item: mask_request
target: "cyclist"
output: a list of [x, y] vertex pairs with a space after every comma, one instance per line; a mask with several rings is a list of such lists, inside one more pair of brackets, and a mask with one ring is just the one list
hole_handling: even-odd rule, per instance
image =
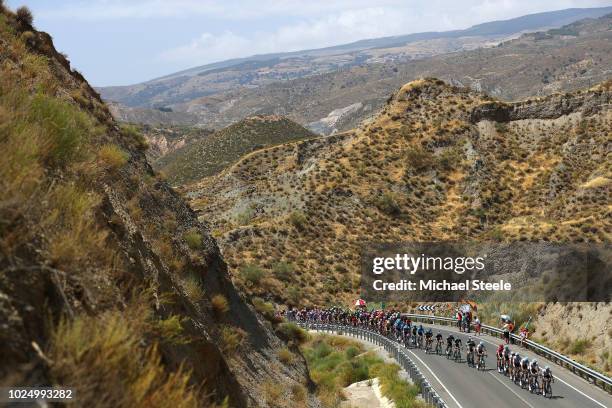
[[520, 378], [520, 374], [521, 358], [520, 354], [518, 352], [514, 353], [513, 352], [512, 367], [512, 380], [517, 383]]
[[415, 324], [412, 328], [412, 343], [415, 347], [417, 344], [417, 328]]
[[439, 331], [436, 335], [436, 352], [437, 354], [441, 354], [442, 352], [442, 343], [443, 337], [441, 333]]
[[497, 368], [498, 372], [502, 373], [503, 372], [504, 362], [504, 344], [500, 344], [497, 349], [496, 354]]
[[423, 344], [423, 340], [424, 330], [422, 325], [419, 325], [419, 327], [417, 331], [418, 339], [418, 348], [422, 348]]
[[522, 387], [526, 386], [528, 382], [529, 366], [529, 361], [528, 357], [524, 356], [520, 362], [520, 386]]
[[409, 340], [411, 327], [410, 324], [410, 320], [406, 321], [403, 327], [403, 334], [404, 342], [407, 346]]
[[485, 359], [486, 355], [486, 347], [485, 347], [483, 342], [481, 340], [478, 345], [476, 349], [477, 355], [478, 356], [477, 363], [477, 369], [484, 369], [486, 363]]
[[474, 366], [474, 352], [476, 344], [475, 344], [474, 340], [470, 337], [469, 336], [466, 345], [467, 353], [466, 357], [468, 365], [469, 366]]
[[548, 395], [552, 396], [552, 391], [550, 386], [551, 382], [554, 382], [554, 378], [550, 369], [547, 365], [542, 369], [541, 373], [542, 379], [542, 384], [541, 389], [542, 395], [546, 397]]
[[537, 361], [535, 358], [530, 362], [528, 369], [529, 374], [528, 383], [528, 387], [529, 391], [534, 391], [537, 389], [538, 393], [540, 391], [538, 382], [539, 370], [540, 372]]
[[462, 342], [460, 338], [458, 336], [455, 340], [454, 357], [455, 360], [457, 361], [461, 361], [461, 348]]
[[430, 328], [425, 332], [425, 336], [426, 348], [425, 346], [426, 352], [431, 351], [432, 347], [433, 339], [433, 333], [431, 328]]
[[504, 374], [508, 375], [511, 367], [510, 361], [511, 363], [511, 352], [509, 346], [505, 345], [507, 346], [504, 346], [503, 356], [504, 360], [503, 366]]
[[446, 342], [447, 340], [447, 345], [446, 352], [447, 358], [450, 358], [452, 353], [452, 348], [454, 341], [455, 340], [453, 335], [451, 334], [447, 337]]

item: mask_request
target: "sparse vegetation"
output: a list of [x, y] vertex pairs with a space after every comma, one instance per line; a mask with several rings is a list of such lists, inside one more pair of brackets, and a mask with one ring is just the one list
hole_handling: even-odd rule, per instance
[[61, 384], [72, 384], [79, 396], [80, 405], [97, 406], [102, 401], [106, 404], [118, 407], [162, 407], [166, 406], [187, 407], [199, 407], [197, 393], [189, 384], [189, 372], [181, 368], [176, 372], [167, 374], [161, 363], [161, 358], [155, 345], [145, 348], [141, 347], [137, 330], [133, 322], [128, 321], [117, 312], [110, 312], [97, 317], [80, 317], [71, 322], [62, 321], [53, 333], [49, 355], [53, 362], [51, 372], [56, 381]]
[[399, 376], [399, 365], [384, 363], [382, 359], [371, 352], [366, 352], [361, 344], [341, 337], [331, 336], [315, 336], [301, 348], [307, 360], [313, 380], [317, 385], [319, 396], [325, 406], [336, 407], [342, 399], [342, 389], [353, 383], [377, 377], [380, 381], [382, 394], [394, 401], [397, 407], [407, 408], [425, 406], [416, 399], [419, 392], [418, 387], [409, 384]]
[[226, 355], [231, 356], [235, 354], [239, 348], [247, 339], [247, 335], [245, 331], [239, 328], [232, 326], [226, 325], [221, 328], [220, 335], [221, 349]]
[[202, 238], [201, 234], [196, 230], [192, 230], [185, 233], [183, 237], [188, 246], [193, 250], [201, 249], [203, 241]]
[[211, 302], [214, 311], [217, 316], [221, 316], [228, 312], [230, 309], [228, 301], [226, 297], [221, 294], [217, 294], [212, 297]]
[[261, 268], [259, 266], [250, 264], [251, 265], [246, 265], [240, 269], [240, 275], [244, 281], [248, 284], [253, 285], [257, 285], [265, 275], [265, 271]]
[[121, 168], [128, 162], [129, 154], [116, 145], [112, 144], [107, 144], [102, 146], [98, 154], [98, 158], [101, 163], [105, 169], [115, 170]]

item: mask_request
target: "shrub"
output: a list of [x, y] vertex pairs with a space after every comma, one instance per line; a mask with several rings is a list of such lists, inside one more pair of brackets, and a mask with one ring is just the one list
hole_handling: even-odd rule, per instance
[[177, 315], [172, 315], [166, 319], [161, 319], [154, 322], [153, 326], [153, 330], [160, 338], [164, 342], [174, 345], [188, 344], [189, 340], [183, 334], [183, 329], [182, 322], [187, 318], [182, 318]]
[[591, 343], [588, 339], [576, 339], [569, 347], [569, 353], [572, 354], [578, 355], [583, 354], [586, 350], [586, 349], [590, 347]]
[[277, 406], [277, 402], [280, 398], [282, 394], [283, 387], [279, 384], [275, 383], [271, 381], [266, 381], [263, 385], [263, 390], [265, 397], [267, 403], [271, 406]]
[[124, 166], [127, 162], [129, 158], [129, 154], [123, 150], [119, 146], [112, 144], [103, 145], [98, 153], [98, 159], [101, 163], [105, 169], [114, 170], [118, 169]]
[[240, 271], [240, 275], [245, 282], [249, 284], [254, 285], [258, 284], [265, 275], [265, 271], [256, 265], [249, 264], [242, 267]]
[[216, 294], [218, 295], [213, 296], [211, 300], [211, 302], [214, 312], [219, 316], [224, 314], [228, 312], [229, 310], [229, 304], [226, 298], [226, 297], [221, 294]]
[[294, 269], [292, 264], [287, 262], [279, 262], [274, 265], [273, 270], [273, 275], [278, 279], [286, 282], [291, 280], [293, 271]]
[[124, 137], [131, 141], [135, 147], [141, 150], [145, 150], [149, 147], [148, 142], [144, 136], [141, 131], [138, 130], [136, 126], [132, 125], [127, 125], [125, 124], [121, 126], [121, 131]]
[[33, 17], [32, 13], [29, 8], [25, 6], [20, 6], [16, 11], [16, 19], [19, 24], [23, 27], [28, 27], [32, 26], [33, 22]]
[[389, 193], [385, 193], [375, 200], [375, 204], [378, 209], [384, 213], [388, 215], [395, 216], [399, 215], [401, 213], [401, 209], [393, 194]]
[[256, 297], [252, 299], [253, 305], [257, 312], [263, 315], [267, 320], [272, 321], [276, 321], [275, 312], [274, 306], [270, 303], [265, 301], [260, 298]]
[[277, 332], [279, 336], [287, 341], [292, 341], [297, 344], [302, 344], [307, 340], [308, 336], [306, 332], [294, 323], [281, 323], [277, 328]]
[[54, 380], [61, 384], [72, 384], [78, 394], [80, 406], [100, 406], [103, 400], [104, 405], [120, 407], [134, 407], [169, 406], [181, 408], [200, 406], [197, 394], [189, 384], [190, 374], [181, 368], [174, 372], [168, 373], [161, 362], [161, 358], [156, 346], [142, 347], [136, 323], [126, 319], [124, 314], [117, 310], [93, 317], [80, 316], [72, 321], [61, 321], [51, 335], [51, 344], [48, 354], [52, 362], [50, 370]]
[[289, 364], [292, 363], [295, 357], [293, 353], [289, 350], [286, 348], [282, 348], [277, 353], [279, 360], [285, 364]]
[[235, 327], [226, 325], [221, 328], [220, 336], [221, 344], [221, 349], [225, 354], [229, 356], [233, 355], [244, 342], [246, 338], [247, 334], [242, 329]]
[[203, 242], [201, 234], [196, 230], [195, 229], [185, 233], [183, 237], [190, 249], [195, 250], [201, 248]]
[[495, 128], [498, 133], [503, 134], [507, 133], [508, 131], [508, 127], [506, 123], [500, 122], [496, 122], [495, 124]]
[[406, 154], [406, 161], [407, 165], [417, 171], [421, 171], [425, 170], [430, 167], [433, 163], [433, 159], [431, 154], [423, 149], [419, 147], [415, 147], [407, 149]]
[[189, 275], [183, 282], [183, 287], [187, 295], [193, 302], [197, 302], [203, 299], [204, 295], [204, 289], [203, 291], [201, 280], [197, 277], [193, 275]]
[[289, 220], [292, 225], [298, 230], [303, 230], [307, 222], [306, 216], [301, 212], [297, 211], [295, 211], [290, 214]]
[[293, 384], [291, 387], [291, 391], [293, 398], [294, 402], [302, 402], [306, 400], [306, 394], [307, 394], [306, 390], [304, 386], [300, 384]]
[[39, 125], [46, 138], [44, 145], [46, 151], [43, 160], [49, 165], [61, 167], [77, 160], [83, 159], [86, 152], [86, 142], [91, 136], [100, 132], [94, 125], [91, 119], [82, 111], [70, 104], [38, 93], [32, 100], [26, 122]]

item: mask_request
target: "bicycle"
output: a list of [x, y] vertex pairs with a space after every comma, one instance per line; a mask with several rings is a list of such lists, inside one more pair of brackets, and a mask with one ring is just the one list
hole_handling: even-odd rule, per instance
[[546, 398], [552, 398], [552, 393], [551, 382], [554, 382], [554, 378], [549, 378], [543, 377], [542, 382], [542, 395]]
[[529, 390], [531, 393], [536, 392], [536, 393], [540, 391], [540, 388], [537, 374], [532, 374], [530, 375]]
[[521, 388], [526, 388], [528, 385], [528, 379], [529, 381], [527, 369], [521, 368], [520, 373], [520, 377], [519, 384]]
[[504, 365], [503, 356], [501, 356], [498, 354], [496, 355], [497, 361], [496, 360], [497, 371], [500, 373], [504, 373]]
[[447, 345], [446, 352], [447, 359], [450, 359], [452, 355], [452, 347], [451, 345]]
[[474, 367], [474, 354], [473, 350], [468, 350], [466, 357], [467, 363], [469, 367]]
[[477, 370], [481, 370], [482, 369], [484, 371], [486, 367], [486, 358], [485, 360], [486, 354], [484, 353], [480, 354], [479, 353], [478, 359]]
[[455, 346], [455, 351], [454, 349], [453, 357], [456, 362], [461, 362], [461, 351], [459, 346]]
[[433, 339], [430, 338], [426, 338], [425, 345], [425, 350], [426, 354], [428, 354], [432, 351], [432, 347]]
[[441, 355], [442, 353], [442, 342], [439, 340], [438, 340], [435, 348], [435, 352], [437, 355]]

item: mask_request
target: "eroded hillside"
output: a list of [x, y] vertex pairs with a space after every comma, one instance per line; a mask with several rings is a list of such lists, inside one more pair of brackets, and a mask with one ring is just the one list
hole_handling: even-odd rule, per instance
[[[376, 118], [355, 130], [327, 137], [276, 146], [251, 153], [227, 171], [188, 187], [193, 206], [208, 220], [230, 266], [234, 281], [246, 292], [287, 304], [346, 304], [358, 295], [361, 247], [368, 242], [461, 239], [513, 241], [610, 242], [610, 190], [612, 163], [609, 156], [612, 121], [610, 81], [587, 90], [513, 103], [500, 102], [465, 88], [452, 87], [434, 78], [410, 82], [393, 95]], [[558, 316], [547, 318], [541, 307], [526, 308], [534, 312], [547, 328]], [[593, 347], [610, 347], [609, 335], [598, 332]], [[588, 363], [610, 365], [607, 357], [596, 357]]]
[[218, 173], [241, 158], [245, 154], [258, 149], [297, 140], [315, 137], [316, 135], [295, 122], [283, 117], [271, 115], [249, 117], [218, 131], [207, 137], [198, 138], [192, 142], [188, 142], [182, 147], [164, 156], [154, 163], [154, 167], [167, 175], [169, 181], [175, 184], [183, 184], [195, 181]]
[[[75, 387], [79, 406], [150, 407], [198, 407], [224, 402], [230, 406], [318, 406], [308, 390], [312, 386], [303, 357], [297, 352], [295, 332], [267, 315], [269, 322], [255, 312], [234, 289], [216, 242], [188, 205], [164, 181], [157, 177], [145, 159], [145, 141], [139, 133], [118, 127], [97, 94], [53, 46], [50, 35], [34, 30], [30, 12], [24, 7], [14, 13], [0, 6], [0, 146], [4, 155], [0, 165], [0, 368], [1, 385], [54, 385]], [[258, 310], [268, 311], [266, 303], [258, 302]]]
[[[436, 80], [419, 80], [404, 86], [391, 99], [377, 118], [358, 129], [330, 137], [282, 145], [252, 153], [221, 175], [191, 186], [192, 203], [207, 219], [213, 219], [212, 228], [221, 236], [225, 253], [238, 278], [245, 265], [257, 265], [266, 271], [263, 285], [253, 285], [251, 290], [263, 292], [269, 289], [281, 300], [293, 300], [288, 295], [303, 287], [303, 298], [326, 303], [353, 292], [356, 286], [360, 245], [365, 242], [405, 239], [450, 239], [467, 237], [515, 240], [548, 239], [557, 241], [590, 240], [601, 241], [609, 239], [608, 204], [610, 165], [608, 158], [610, 125], [609, 82], [586, 91], [511, 104], [499, 102], [464, 88], [453, 87]], [[285, 277], [274, 274], [276, 261], [291, 264], [296, 273]]]

